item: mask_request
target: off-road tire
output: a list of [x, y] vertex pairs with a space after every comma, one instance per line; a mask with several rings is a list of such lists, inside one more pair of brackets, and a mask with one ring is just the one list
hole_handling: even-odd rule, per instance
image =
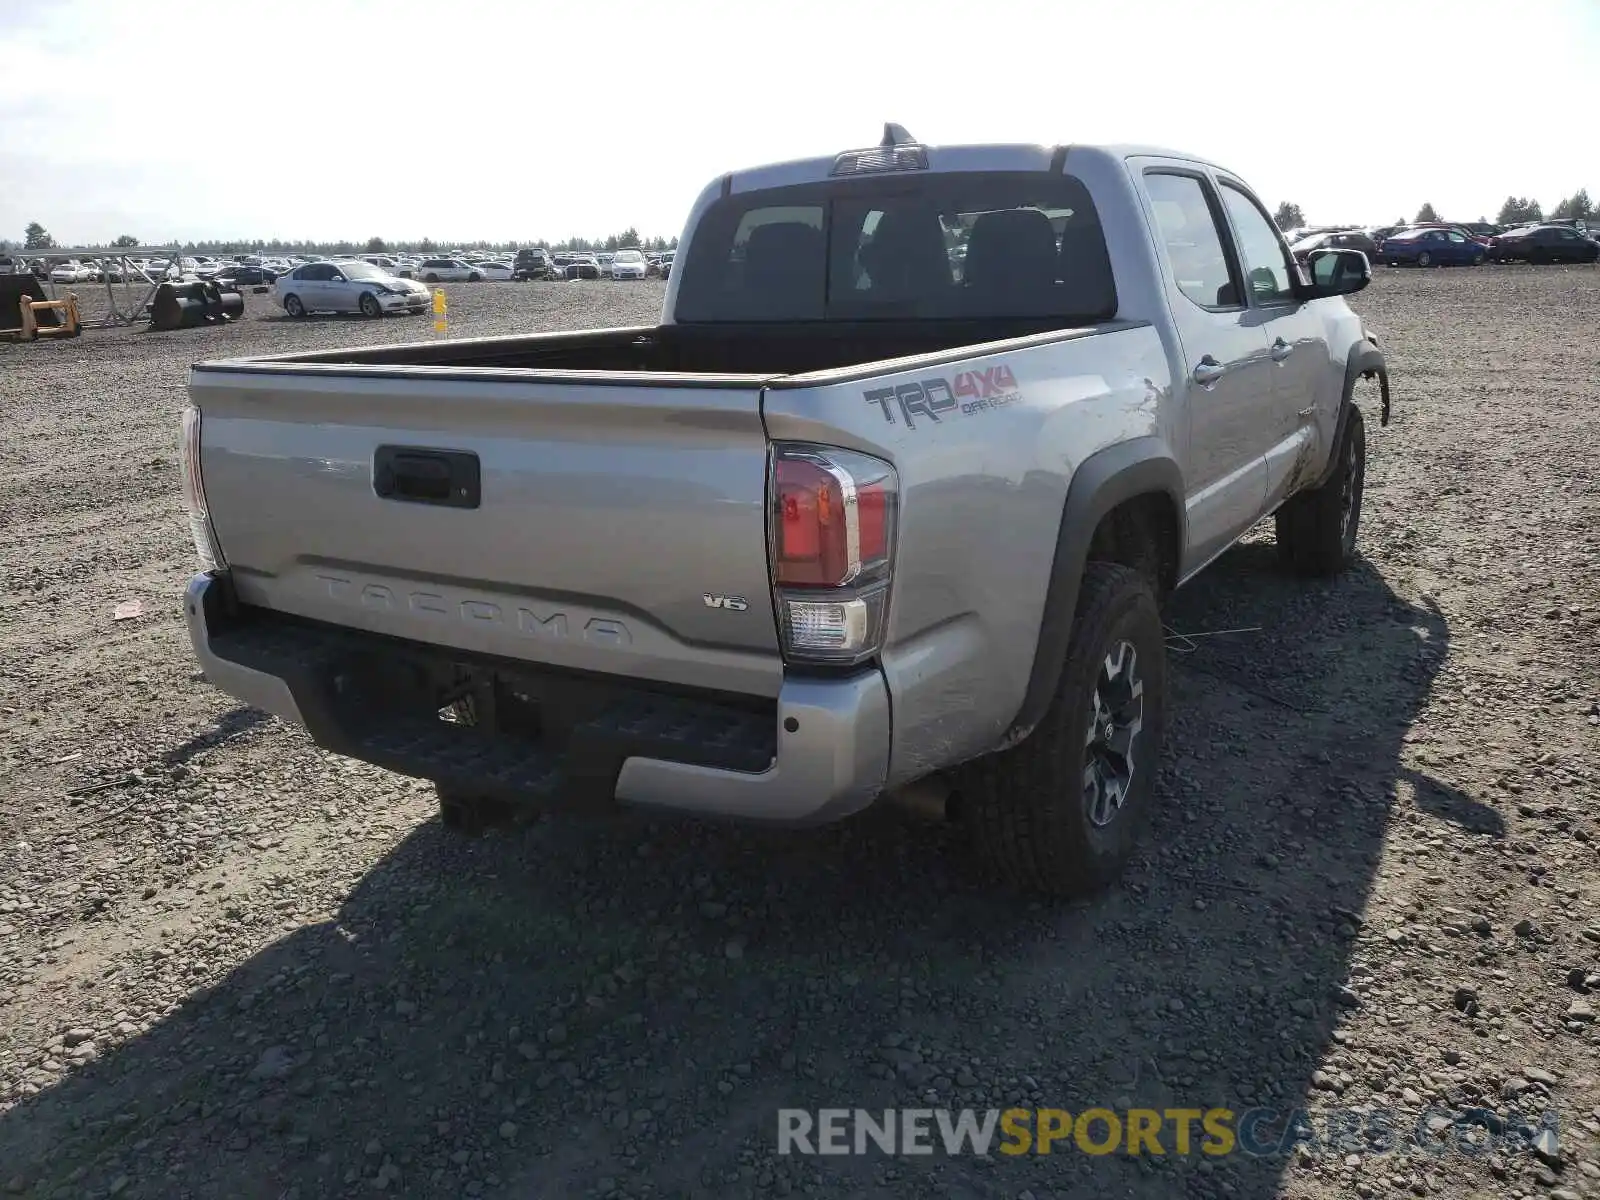
[[[1152, 806], [1164, 727], [1166, 687], [1164, 634], [1153, 581], [1130, 567], [1091, 561], [1085, 569], [1065, 662], [1055, 696], [1039, 725], [1019, 745], [972, 762], [956, 772], [957, 814], [986, 868], [1022, 890], [1060, 897], [1090, 894], [1113, 882], [1133, 854]], [[1125, 642], [1134, 648], [1142, 689], [1142, 723], [1132, 743], [1133, 771], [1124, 801], [1105, 826], [1091, 824], [1085, 786], [1088, 725], [1103, 665]]]
[[1360, 520], [1366, 456], [1364, 422], [1359, 409], [1352, 405], [1339, 446], [1334, 474], [1321, 486], [1294, 496], [1275, 515], [1276, 537], [1280, 560], [1293, 571], [1306, 576], [1330, 577], [1339, 573], [1353, 561]]

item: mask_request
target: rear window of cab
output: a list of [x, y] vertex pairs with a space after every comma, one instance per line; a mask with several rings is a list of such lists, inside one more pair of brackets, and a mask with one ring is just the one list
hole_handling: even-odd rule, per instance
[[987, 172], [847, 179], [726, 197], [712, 204], [698, 223], [684, 257], [675, 318], [681, 322], [813, 321], [819, 320], [1033, 318], [1091, 321], [1114, 317], [1118, 303], [1103, 231], [1086, 188], [1075, 177], [1027, 172]]

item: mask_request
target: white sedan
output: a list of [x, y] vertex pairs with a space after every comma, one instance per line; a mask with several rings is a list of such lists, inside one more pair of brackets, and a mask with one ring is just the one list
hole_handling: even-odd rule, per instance
[[474, 269], [478, 271], [484, 280], [491, 281], [509, 281], [513, 279], [513, 268], [510, 263], [495, 261], [487, 261], [474, 264]]
[[634, 249], [626, 249], [617, 251], [610, 264], [610, 272], [613, 280], [644, 280], [648, 272], [648, 264], [642, 253]]
[[414, 280], [400, 279], [364, 261], [307, 263], [279, 277], [274, 284], [274, 299], [291, 318], [301, 318], [315, 311], [360, 313], [369, 317], [379, 317], [388, 313], [424, 313], [431, 305], [431, 290]]
[[50, 272], [50, 281], [54, 283], [80, 283], [93, 281], [94, 273], [92, 269], [75, 260], [55, 265]]

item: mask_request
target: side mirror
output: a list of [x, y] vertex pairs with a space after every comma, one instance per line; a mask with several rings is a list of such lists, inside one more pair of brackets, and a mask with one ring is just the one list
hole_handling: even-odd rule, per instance
[[1364, 289], [1371, 281], [1371, 267], [1367, 256], [1361, 251], [1349, 249], [1324, 249], [1312, 251], [1306, 259], [1310, 282], [1303, 295], [1304, 299], [1313, 299], [1354, 294]]

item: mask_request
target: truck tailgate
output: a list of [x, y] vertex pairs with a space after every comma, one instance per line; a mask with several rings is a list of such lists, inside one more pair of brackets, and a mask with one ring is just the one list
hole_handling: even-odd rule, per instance
[[201, 411], [201, 471], [214, 529], [242, 603], [368, 631], [542, 664], [751, 695], [775, 696], [783, 679], [767, 567], [765, 503], [767, 459], [758, 380], [733, 377], [651, 384], [537, 378], [506, 371], [394, 370], [217, 364], [194, 369], [190, 396]]

